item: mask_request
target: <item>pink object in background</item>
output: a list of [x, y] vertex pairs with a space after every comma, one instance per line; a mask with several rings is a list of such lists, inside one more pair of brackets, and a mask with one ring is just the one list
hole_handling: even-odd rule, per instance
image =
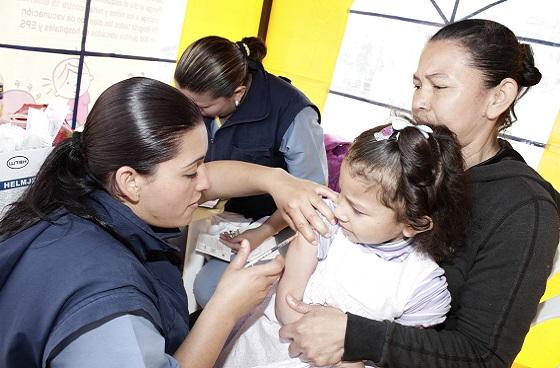
[[35, 104], [35, 100], [33, 96], [28, 92], [24, 90], [16, 89], [4, 91], [4, 112], [5, 116], [9, 116], [17, 111], [25, 104]]
[[340, 171], [340, 167], [345, 156], [352, 142], [345, 141], [340, 138], [333, 135], [324, 134], [324, 138], [328, 167], [328, 187], [338, 193], [340, 190], [338, 183]]

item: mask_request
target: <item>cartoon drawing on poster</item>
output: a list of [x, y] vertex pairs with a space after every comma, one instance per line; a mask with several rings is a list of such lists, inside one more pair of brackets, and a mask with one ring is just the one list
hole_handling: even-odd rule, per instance
[[[71, 124], [75, 103], [75, 95], [78, 76], [79, 58], [67, 58], [58, 63], [53, 70], [51, 79], [43, 78], [48, 83], [45, 85], [51, 85], [54, 90], [55, 96], [68, 100], [69, 112], [66, 120]], [[91, 101], [89, 93], [89, 88], [93, 77], [90, 72], [89, 68], [85, 62], [83, 66], [77, 104], [78, 104], [76, 120], [76, 128], [81, 126], [85, 123], [89, 110], [89, 105]], [[46, 93], [49, 94], [52, 90]]]

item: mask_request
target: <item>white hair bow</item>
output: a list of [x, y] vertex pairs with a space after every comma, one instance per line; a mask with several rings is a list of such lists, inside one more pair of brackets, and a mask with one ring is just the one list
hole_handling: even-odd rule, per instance
[[[389, 121], [394, 131], [400, 131], [407, 127], [411, 127], [415, 128], [420, 131], [427, 140], [430, 134], [434, 132], [429, 126], [425, 125], [417, 125], [413, 124], [409, 121], [404, 118], [397, 116], [390, 116]], [[400, 133], [397, 133], [396, 138], [397, 140]]]

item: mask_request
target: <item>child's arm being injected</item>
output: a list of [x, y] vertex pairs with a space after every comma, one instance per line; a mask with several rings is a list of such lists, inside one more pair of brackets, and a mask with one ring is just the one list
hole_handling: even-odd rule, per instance
[[291, 323], [299, 319], [302, 315], [291, 308], [286, 301], [286, 296], [289, 295], [301, 301], [309, 279], [317, 266], [318, 261], [317, 257], [318, 247], [307, 241], [300, 233], [289, 246], [285, 262], [285, 267], [284, 272], [279, 282], [277, 289], [275, 305], [276, 316], [281, 324]]

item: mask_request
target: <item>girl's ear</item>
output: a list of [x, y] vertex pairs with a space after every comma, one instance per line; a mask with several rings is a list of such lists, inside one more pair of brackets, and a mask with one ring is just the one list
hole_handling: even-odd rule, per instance
[[132, 168], [128, 166], [122, 166], [116, 171], [115, 176], [115, 186], [117, 190], [117, 194], [123, 202], [128, 202], [133, 204], [137, 204], [140, 199], [140, 186], [142, 178], [138, 172]]
[[414, 229], [410, 224], [406, 224], [403, 230], [403, 236], [407, 237], [408, 238], [414, 237], [416, 234], [424, 232], [432, 229], [433, 227], [433, 223], [432, 219], [428, 216], [423, 216], [422, 219], [424, 223], [425, 228], [421, 230]]
[[493, 94], [490, 97], [486, 112], [486, 116], [491, 120], [498, 119], [500, 115], [510, 107], [517, 97], [518, 91], [518, 87], [517, 83], [514, 79], [510, 78], [505, 78], [500, 84], [493, 88], [494, 90]]

